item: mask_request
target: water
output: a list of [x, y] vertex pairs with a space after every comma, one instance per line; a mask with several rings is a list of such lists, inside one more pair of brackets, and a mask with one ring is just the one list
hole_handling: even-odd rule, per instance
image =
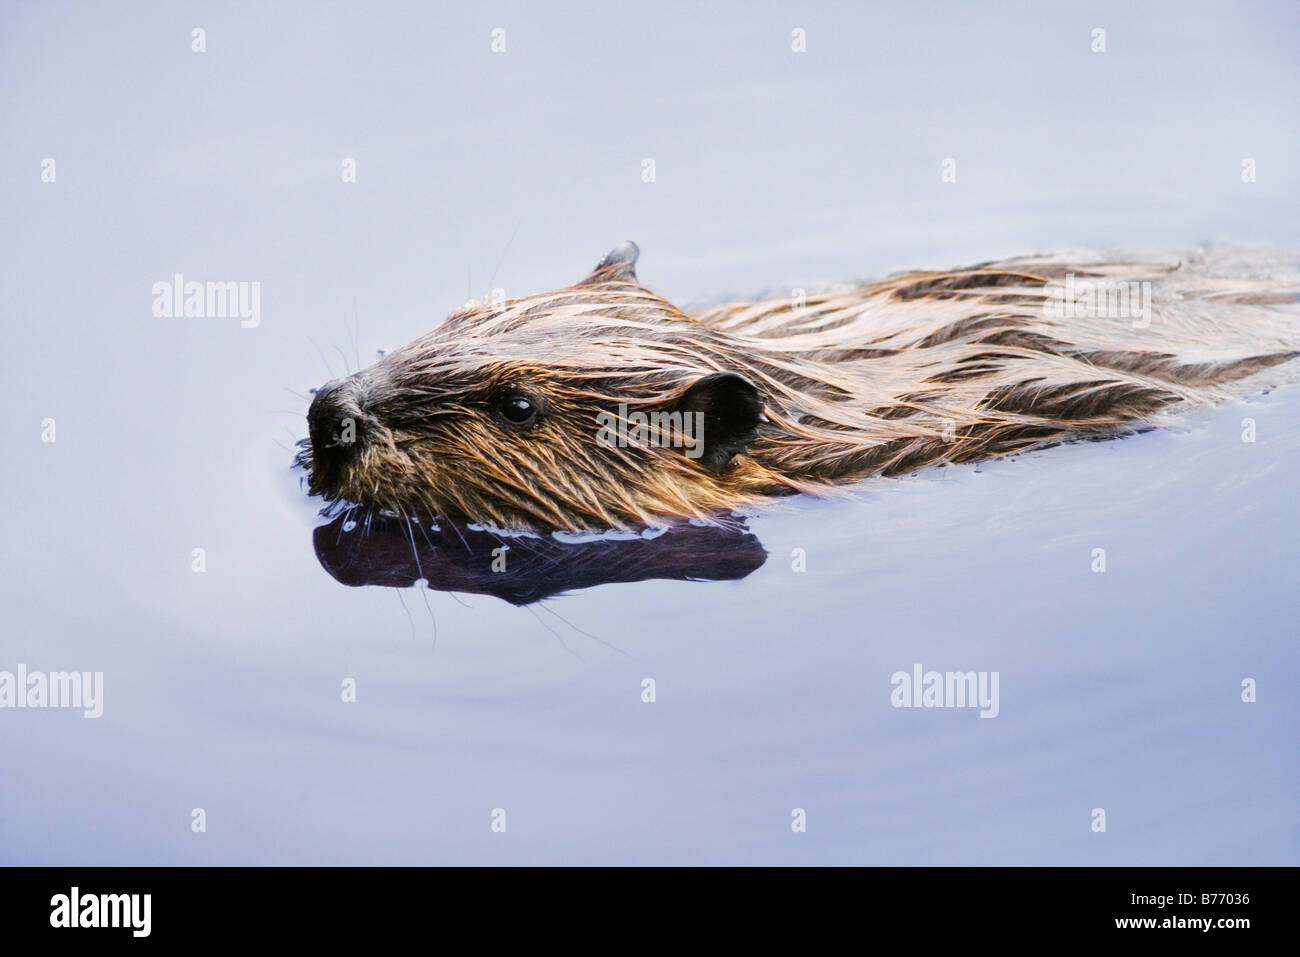
[[[624, 236], [642, 244], [641, 279], [678, 302], [1055, 248], [1230, 238], [1298, 244], [1295, 9], [1101, 5], [1085, 11], [799, 10], [775, 4], [609, 17], [599, 11], [243, 9], [180, 15], [165, 5], [57, 13], [10, 6], [1, 31], [5, 304], [3, 628], [0, 667], [104, 672], [104, 716], [61, 710], [0, 710], [0, 861], [7, 863], [871, 863], [1296, 864], [1296, 471], [1300, 466], [1300, 389], [1294, 386], [1184, 419], [1179, 428], [884, 482], [837, 501], [796, 500], [749, 517], [731, 535], [592, 546], [561, 575], [485, 595], [463, 564], [489, 542], [429, 536], [417, 577], [452, 576], [463, 592], [341, 584], [366, 579], [365, 560], [319, 518], [288, 465], [311, 387], [421, 332], [471, 294], [531, 292], [573, 281]], [[151, 287], [174, 276], [261, 282], [260, 323], [153, 317]], [[892, 708], [890, 677], [919, 663], [926, 669], [999, 672], [999, 711]], [[490, 29], [505, 25], [508, 53], [490, 54]], [[789, 52], [792, 27], [808, 30], [808, 53]], [[944, 157], [958, 159], [958, 183], [938, 182]], [[1108, 52], [1088, 52], [1093, 27], [1107, 28]], [[393, 552], [375, 567], [411, 582]], [[1241, 158], [1257, 159], [1258, 182], [1241, 183]], [[190, 52], [192, 27], [207, 29], [207, 53]], [[357, 183], [340, 182], [342, 158], [357, 159]], [[1241, 702], [1242, 679], [1258, 681], [1258, 702]], [[57, 160], [57, 182], [40, 182], [44, 157]], [[791, 832], [792, 809], [806, 810], [807, 833]], [[641, 181], [643, 158], [656, 159], [656, 183]], [[629, 568], [646, 580], [594, 582]], [[1106, 809], [1107, 832], [1092, 832], [1093, 808]]]

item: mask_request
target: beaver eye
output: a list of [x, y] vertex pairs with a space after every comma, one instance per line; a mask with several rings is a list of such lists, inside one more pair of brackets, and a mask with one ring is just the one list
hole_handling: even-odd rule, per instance
[[537, 419], [538, 411], [534, 403], [526, 397], [517, 394], [508, 396], [501, 400], [497, 409], [499, 415], [508, 424], [515, 427], [523, 427], [531, 425]]

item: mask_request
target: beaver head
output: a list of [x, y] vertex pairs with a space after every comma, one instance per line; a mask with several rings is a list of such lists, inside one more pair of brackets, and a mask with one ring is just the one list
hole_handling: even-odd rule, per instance
[[640, 285], [634, 272], [638, 249], [630, 241], [612, 250], [584, 280], [555, 292], [485, 304], [469, 303], [427, 334], [390, 353], [362, 371], [319, 388], [308, 412], [309, 434], [300, 461], [310, 469], [309, 491], [327, 499], [398, 513], [529, 528], [591, 529], [649, 524], [668, 517], [706, 517], [749, 497], [772, 478], [743, 454], [759, 432], [764, 402], [753, 382], [737, 369], [738, 351], [725, 335], [702, 325]]

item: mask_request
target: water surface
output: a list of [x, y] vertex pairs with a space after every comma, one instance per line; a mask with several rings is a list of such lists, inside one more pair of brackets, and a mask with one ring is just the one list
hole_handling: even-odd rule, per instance
[[[645, 580], [545, 579], [496, 595], [463, 578], [458, 592], [366, 585], [355, 566], [318, 559], [322, 520], [288, 467], [310, 388], [422, 332], [471, 294], [532, 292], [574, 281], [624, 237], [642, 244], [642, 281], [679, 302], [1060, 248], [1237, 239], [1298, 246], [1295, 7], [1168, 5], [809, 8], [772, 4], [551, 12], [500, 3], [484, 9], [122, 6], [76, 10], [7, 6], [0, 32], [5, 305], [3, 628], [0, 667], [104, 672], [104, 712], [0, 710], [0, 861], [7, 863], [800, 863], [1297, 864], [1297, 570], [1300, 391], [1293, 387], [1188, 417], [1179, 428], [881, 483], [841, 501], [797, 500], [746, 519], [732, 541], [590, 553]], [[890, 676], [920, 663], [926, 669], [999, 672], [1000, 713], [892, 708]], [[151, 286], [174, 276], [261, 283], [260, 323], [153, 317]], [[807, 29], [808, 53], [790, 52], [792, 28]], [[507, 28], [507, 53], [489, 51], [495, 26]], [[942, 159], [957, 159], [958, 182], [940, 182]], [[207, 53], [190, 52], [194, 26], [207, 29]], [[1105, 55], [1088, 49], [1096, 26], [1108, 30]], [[1240, 701], [1242, 679], [1258, 681], [1258, 702]], [[1244, 157], [1257, 160], [1257, 182], [1240, 181]], [[57, 181], [40, 182], [45, 157], [57, 159]], [[1107, 832], [1091, 831], [1093, 808], [1107, 810]], [[341, 182], [343, 159], [357, 160], [357, 182]], [[807, 811], [807, 833], [791, 832], [794, 808]], [[507, 832], [490, 830], [493, 809], [506, 809]], [[205, 809], [207, 832], [191, 831], [192, 809]], [[40, 441], [44, 419], [57, 421], [57, 442]]]

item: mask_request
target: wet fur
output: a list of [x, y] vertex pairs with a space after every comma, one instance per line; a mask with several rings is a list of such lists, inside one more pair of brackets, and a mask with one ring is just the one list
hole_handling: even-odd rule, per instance
[[[326, 467], [303, 450], [316, 494], [409, 515], [424, 514], [512, 527], [590, 529], [644, 525], [685, 517], [704, 519], [787, 492], [821, 492], [874, 475], [894, 476], [944, 462], [967, 462], [1070, 439], [1107, 437], [1159, 422], [1174, 409], [1215, 402], [1260, 386], [1251, 377], [1294, 358], [1300, 345], [1295, 273], [1272, 254], [1210, 248], [1175, 257], [1031, 257], [942, 272], [913, 273], [819, 295], [724, 304], [690, 315], [638, 284], [633, 253], [605, 263], [579, 284], [546, 294], [461, 309], [436, 328], [349, 379], [344, 395], [366, 426], [366, 442], [351, 461]], [[765, 415], [743, 451], [715, 470], [673, 448], [607, 447], [597, 442], [597, 411], [672, 409], [691, 385], [712, 372], [737, 372], [756, 388]], [[1069, 274], [1095, 282], [1150, 281], [1153, 295], [1151, 325], [1136, 329], [1131, 319], [1052, 317], [1044, 305]], [[518, 434], [492, 418], [493, 401], [520, 388], [543, 407], [538, 427]]]

